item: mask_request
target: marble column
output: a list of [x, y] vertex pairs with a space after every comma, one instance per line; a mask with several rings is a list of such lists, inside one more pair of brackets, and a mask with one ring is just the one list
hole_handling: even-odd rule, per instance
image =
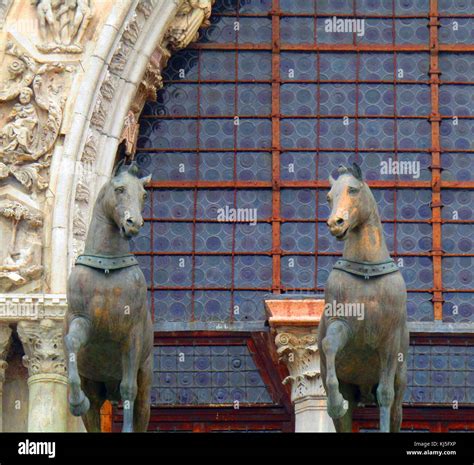
[[23, 362], [29, 372], [28, 385], [29, 389], [28, 432], [67, 432], [67, 384], [66, 367], [62, 339], [62, 322], [45, 319], [40, 321], [19, 321], [18, 326], [18, 333], [25, 351]]
[[327, 403], [326, 394], [322, 383], [320, 369], [320, 359], [315, 328], [299, 328], [292, 327], [278, 329], [275, 342], [280, 359], [286, 364], [290, 375], [283, 380], [284, 384], [291, 383], [291, 398], [295, 411], [295, 432], [326, 432], [335, 431], [332, 420], [327, 413]]
[[0, 432], [4, 431], [3, 430], [3, 388], [5, 380], [5, 375], [8, 365], [6, 361], [7, 356], [11, 341], [11, 333], [12, 331], [8, 324], [0, 323]]
[[317, 332], [324, 306], [324, 299], [313, 296], [306, 298], [299, 297], [293, 298], [270, 299], [265, 301], [265, 305], [269, 324], [275, 337], [275, 345], [279, 360], [285, 364], [290, 375], [283, 380], [283, 384], [291, 384], [291, 398], [295, 411], [295, 432], [336, 432], [333, 423], [327, 412], [327, 398], [322, 382], [320, 368], [320, 356], [317, 344]]

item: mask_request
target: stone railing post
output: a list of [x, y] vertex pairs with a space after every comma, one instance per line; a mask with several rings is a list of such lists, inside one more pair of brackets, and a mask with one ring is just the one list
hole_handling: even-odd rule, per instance
[[283, 380], [284, 384], [291, 383], [291, 398], [295, 411], [295, 432], [335, 432], [333, 423], [327, 412], [327, 400], [321, 377], [320, 366], [320, 356], [317, 344], [317, 329], [324, 306], [324, 301], [320, 299], [300, 299], [296, 300], [284, 299], [278, 300], [266, 300], [266, 307], [270, 325], [275, 335], [275, 345], [279, 358], [288, 368], [289, 376]]
[[67, 432], [67, 384], [66, 367], [62, 341], [62, 323], [47, 319], [39, 321], [19, 321], [18, 326], [18, 333], [25, 351], [23, 361], [29, 372], [28, 385], [29, 389], [28, 432]]
[[3, 430], [3, 388], [5, 380], [5, 375], [8, 364], [6, 360], [11, 341], [11, 333], [12, 331], [8, 324], [0, 324], [0, 432], [4, 431]]

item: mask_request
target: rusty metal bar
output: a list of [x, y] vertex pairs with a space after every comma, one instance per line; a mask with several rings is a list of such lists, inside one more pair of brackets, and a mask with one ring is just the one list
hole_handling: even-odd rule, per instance
[[271, 108], [272, 128], [272, 236], [272, 291], [277, 294], [280, 294], [281, 280], [281, 227], [280, 223], [281, 195], [280, 191], [281, 185], [281, 179], [280, 160], [281, 156], [280, 139], [280, 20], [279, 13], [280, 11], [279, 0], [274, 0], [271, 13], [272, 25], [272, 60], [271, 64], [272, 86]]
[[[429, 26], [430, 48], [430, 65], [429, 72], [431, 84], [431, 105], [432, 109], [431, 118], [432, 170], [431, 168], [432, 178], [432, 219], [437, 220], [441, 218], [441, 195], [440, 126], [439, 101], [439, 48], [440, 50], [438, 31], [440, 24], [438, 16], [438, 0], [430, 0], [430, 17]], [[443, 299], [442, 290], [443, 286], [442, 275], [442, 231], [441, 222], [435, 221], [433, 223], [432, 252], [434, 252], [433, 259], [433, 294], [434, 316], [435, 320], [442, 320], [442, 311]]]

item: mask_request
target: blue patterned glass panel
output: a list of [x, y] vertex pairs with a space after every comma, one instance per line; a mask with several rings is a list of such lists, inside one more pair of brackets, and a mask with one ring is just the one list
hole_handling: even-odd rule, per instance
[[[248, 52], [240, 51], [238, 55], [238, 80], [265, 80], [269, 81], [271, 78], [271, 52], [257, 51]], [[235, 61], [235, 52], [227, 52], [234, 56]], [[215, 79], [223, 79], [222, 77], [218, 77]]]
[[315, 223], [293, 223], [284, 223], [281, 227], [281, 247], [284, 252], [315, 252]]
[[157, 287], [182, 287], [191, 286], [192, 282], [192, 258], [187, 255], [160, 256], [154, 256], [154, 285]]
[[271, 287], [272, 277], [272, 258], [267, 256], [247, 256], [239, 255], [234, 258], [235, 262], [235, 287], [256, 288], [267, 288]]
[[443, 81], [470, 81], [474, 73], [474, 55], [463, 53], [440, 53], [439, 62], [439, 66], [442, 73], [442, 77]]
[[272, 245], [272, 229], [271, 224], [265, 223], [260, 223], [255, 225], [241, 223], [235, 225], [235, 252], [270, 252]]
[[220, 288], [225, 287], [230, 287], [231, 283], [231, 257], [227, 256], [195, 256], [195, 285], [198, 287], [216, 287]]
[[283, 287], [293, 289], [303, 288], [305, 289], [314, 288], [315, 274], [315, 258], [312, 256], [283, 256], [281, 259], [281, 283]]
[[280, 108], [283, 115], [317, 115], [317, 84], [289, 84], [282, 84], [280, 90]]
[[432, 228], [430, 224], [422, 223], [419, 224], [415, 223], [397, 223], [397, 251], [401, 253], [406, 253], [427, 252], [431, 250], [432, 246]]
[[155, 222], [153, 226], [154, 240], [154, 247], [157, 252], [182, 252], [184, 253], [192, 251], [192, 224], [184, 222]]
[[[302, 52], [282, 52], [280, 56], [280, 73], [281, 79], [288, 80], [294, 79], [301, 80], [310, 80], [317, 81], [317, 58], [314, 53]], [[336, 70], [342, 67], [342, 61], [339, 66], [333, 65], [334, 69]], [[322, 61], [321, 63], [321, 69], [323, 68]]]
[[444, 293], [443, 296], [445, 300], [443, 304], [443, 321], [453, 323], [474, 323], [474, 299], [472, 293]]
[[282, 43], [300, 44], [313, 43], [314, 39], [314, 19], [310, 17], [282, 17], [280, 24], [280, 39]]
[[474, 87], [465, 85], [442, 85], [440, 88], [439, 97], [440, 107], [439, 107], [441, 115], [454, 116], [472, 116], [474, 112], [472, 108], [472, 103], [474, 100]]
[[405, 280], [408, 289], [430, 289], [433, 285], [433, 272], [432, 259], [429, 257], [420, 257], [406, 256], [398, 258], [397, 260], [400, 270]]
[[154, 374], [151, 398], [152, 405], [195, 405], [218, 404], [233, 404], [237, 401], [242, 404], [273, 404], [272, 399], [246, 346], [155, 346], [154, 351]]
[[319, 91], [320, 100], [319, 105], [319, 111], [320, 115], [351, 115], [355, 114], [356, 92], [356, 87], [352, 84], [321, 84]]
[[430, 293], [426, 293], [410, 292], [407, 297], [407, 313], [408, 321], [434, 321], [433, 304], [431, 300], [432, 297]]
[[473, 375], [474, 363], [474, 348], [465, 346], [431, 346], [411, 346], [407, 361], [408, 367], [408, 385], [403, 401], [411, 403], [437, 403], [453, 405], [454, 400], [459, 404], [472, 403], [474, 399], [474, 379]]
[[461, 257], [443, 257], [442, 262], [442, 269], [443, 287], [450, 289], [472, 289], [474, 281], [473, 268], [473, 258], [468, 256], [463, 256]]
[[271, 28], [271, 18], [264, 18], [240, 17], [238, 20], [239, 24], [238, 39], [239, 44], [248, 43], [258, 44], [265, 43], [270, 43], [272, 31]]
[[450, 15], [458, 13], [470, 14], [472, 10], [473, 5], [471, 0], [438, 0], [438, 10], [441, 15], [446, 14], [450, 14]]
[[[280, 11], [287, 13], [314, 13], [315, 9], [315, 3], [307, 0], [280, 0]], [[318, 11], [319, 9], [319, 1], [318, 3]]]
[[451, 254], [454, 253], [464, 254], [473, 253], [474, 247], [473, 240], [472, 240], [474, 233], [474, 224], [448, 224], [442, 224], [442, 246], [444, 251]]
[[426, 189], [401, 189], [397, 191], [397, 197], [396, 201], [397, 205], [397, 217], [404, 220], [421, 219], [427, 219], [431, 218], [431, 209], [430, 205], [431, 201], [431, 191]]
[[[316, 135], [316, 119], [283, 119], [281, 122], [281, 144], [282, 148], [314, 148]], [[340, 124], [342, 125], [342, 119]]]
[[267, 319], [265, 312], [263, 299], [268, 298], [268, 291], [234, 291], [234, 300], [233, 317], [235, 321], [263, 321]]
[[474, 154], [470, 153], [441, 153], [442, 179], [445, 180], [472, 181], [474, 178], [474, 170], [472, 170], [472, 166], [474, 166]]
[[440, 43], [455, 44], [472, 44], [474, 37], [473, 31], [474, 21], [472, 18], [441, 18], [440, 21], [441, 26], [439, 30], [439, 39]]
[[[333, 53], [326, 52], [320, 53], [319, 72], [320, 72], [319, 76], [321, 80], [352, 80], [356, 78], [356, 74], [357, 58], [355, 54], [351, 53]], [[367, 57], [367, 55], [361, 54], [361, 57]], [[363, 58], [361, 58], [362, 63]], [[315, 75], [313, 79], [317, 76]]]
[[[177, 80], [183, 79], [197, 81], [199, 64], [198, 51], [185, 49], [172, 55], [163, 71], [163, 77], [164, 81]], [[148, 115], [147, 106], [151, 107], [155, 106], [154, 102], [148, 102], [144, 110]]]
[[316, 198], [315, 191], [308, 189], [281, 189], [281, 217], [288, 219], [311, 219], [315, 218]]
[[171, 189], [169, 190], [159, 190], [154, 192], [153, 216], [158, 219], [166, 218], [179, 219], [193, 219], [194, 201], [194, 194], [192, 190]]
[[217, 291], [208, 290], [204, 291], [196, 291], [195, 294], [194, 314], [195, 320], [202, 322], [217, 321], [227, 321], [231, 312], [231, 292], [227, 291]]
[[443, 208], [442, 209], [442, 217], [446, 219], [474, 220], [474, 194], [472, 191], [464, 190], [442, 190], [441, 195]]
[[173, 290], [157, 290], [153, 292], [155, 319], [155, 323], [159, 326], [160, 322], [188, 322], [191, 318], [191, 301], [192, 295], [191, 291], [187, 291], [181, 290], [177, 291]]
[[395, 15], [409, 15], [425, 13], [427, 14], [429, 11], [429, 0], [395, 0]]

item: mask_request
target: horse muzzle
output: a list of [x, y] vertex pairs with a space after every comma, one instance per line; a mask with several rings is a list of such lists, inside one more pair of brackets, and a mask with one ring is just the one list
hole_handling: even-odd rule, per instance
[[129, 239], [137, 235], [142, 227], [144, 223], [143, 218], [139, 221], [135, 220], [131, 218], [129, 218], [122, 222], [122, 223], [120, 227], [120, 232], [122, 236], [128, 239]]
[[327, 222], [328, 227], [330, 232], [336, 239], [341, 241], [346, 239], [348, 232], [350, 228], [348, 224], [341, 218], [330, 218]]

